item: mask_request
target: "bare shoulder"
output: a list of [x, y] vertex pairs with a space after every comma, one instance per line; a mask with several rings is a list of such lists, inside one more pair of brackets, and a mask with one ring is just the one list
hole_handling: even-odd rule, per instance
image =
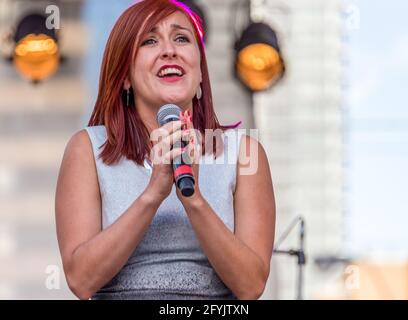
[[64, 156], [73, 156], [77, 155], [86, 156], [86, 154], [88, 154], [92, 155], [92, 147], [90, 139], [86, 129], [82, 129], [74, 134], [70, 139], [67, 144], [65, 151]]
[[250, 175], [262, 172], [265, 172], [265, 169], [269, 169], [269, 165], [267, 155], [265, 150], [263, 146], [260, 141], [253, 137], [246, 134], [241, 135], [238, 161], [239, 165], [238, 166], [240, 171], [239, 174]]
[[264, 149], [260, 141], [257, 139], [247, 134], [243, 134], [241, 135], [240, 144], [240, 152], [244, 152], [246, 153], [251, 150], [250, 149], [251, 147], [254, 148], [258, 148], [262, 149], [263, 152], [264, 150]]
[[84, 129], [77, 132], [71, 137], [66, 146], [61, 165], [59, 179], [59, 187], [63, 186], [65, 190], [69, 187], [74, 188], [79, 186], [88, 188], [91, 186], [97, 187], [98, 184], [95, 164], [91, 141], [87, 132], [85, 129]]

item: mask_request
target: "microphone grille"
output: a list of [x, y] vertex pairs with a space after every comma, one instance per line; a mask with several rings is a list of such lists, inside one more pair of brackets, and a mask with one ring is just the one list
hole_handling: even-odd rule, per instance
[[167, 104], [162, 106], [159, 110], [157, 114], [157, 121], [160, 126], [161, 126], [171, 121], [175, 121], [180, 119], [179, 115], [182, 110], [181, 108], [174, 104]]

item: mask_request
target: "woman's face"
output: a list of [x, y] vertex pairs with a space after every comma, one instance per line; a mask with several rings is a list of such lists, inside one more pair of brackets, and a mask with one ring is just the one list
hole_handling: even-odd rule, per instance
[[175, 12], [157, 24], [150, 33], [141, 39], [141, 43], [135, 60], [131, 70], [131, 79], [137, 107], [141, 103], [146, 106], [157, 108], [167, 103], [173, 103], [185, 110], [191, 107], [193, 98], [201, 81], [200, 57], [200, 53], [198, 45], [194, 35], [194, 29], [185, 15], [180, 12]]

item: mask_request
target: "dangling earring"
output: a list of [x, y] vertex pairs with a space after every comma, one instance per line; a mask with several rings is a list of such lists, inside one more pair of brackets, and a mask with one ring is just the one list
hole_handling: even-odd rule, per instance
[[129, 89], [123, 91], [122, 96], [122, 100], [124, 104], [127, 107], [131, 107], [129, 106], [133, 105], [132, 99], [134, 99], [133, 90], [131, 86]]
[[198, 100], [200, 100], [202, 96], [202, 93], [201, 84], [200, 84], [197, 90], [196, 96]]

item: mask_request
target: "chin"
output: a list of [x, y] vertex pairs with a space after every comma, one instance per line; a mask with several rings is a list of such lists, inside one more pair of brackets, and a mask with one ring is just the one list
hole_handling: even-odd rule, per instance
[[182, 106], [187, 105], [188, 105], [188, 103], [187, 101], [192, 101], [192, 97], [190, 100], [184, 96], [183, 97], [179, 96], [175, 96], [172, 95], [165, 97], [161, 99], [165, 104], [167, 103], [171, 103], [176, 105], [182, 108]]

